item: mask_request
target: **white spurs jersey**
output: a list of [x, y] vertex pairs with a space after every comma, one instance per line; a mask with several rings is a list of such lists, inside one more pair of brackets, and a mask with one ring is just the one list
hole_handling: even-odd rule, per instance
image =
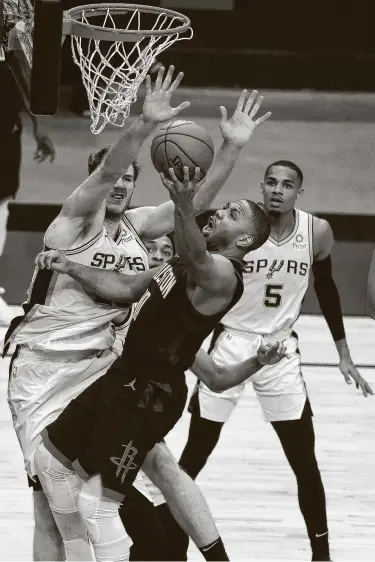
[[[27, 346], [31, 349], [42, 351], [85, 352], [89, 350], [96, 353], [112, 347], [115, 339], [115, 331], [110, 323], [125, 312], [128, 307], [124, 304], [116, 305], [87, 292], [80, 284], [67, 275], [36, 268], [28, 293], [28, 300], [24, 305], [25, 315], [13, 324], [7, 335], [7, 341]], [[67, 257], [74, 262], [97, 268], [116, 271], [130, 275], [135, 275], [148, 269], [148, 252], [129, 220], [124, 215], [115, 241], [110, 237], [104, 227], [94, 238], [82, 246], [66, 252]]]
[[295, 226], [292, 233], [285, 240], [277, 241], [270, 236], [263, 246], [244, 257], [246, 264], [243, 274], [244, 292], [240, 300], [222, 320], [222, 324], [229, 329], [240, 330], [252, 333], [266, 335], [281, 331], [290, 332], [300, 313], [302, 303], [308, 287], [310, 270], [313, 260], [312, 223], [313, 215], [296, 209], [295, 214]]

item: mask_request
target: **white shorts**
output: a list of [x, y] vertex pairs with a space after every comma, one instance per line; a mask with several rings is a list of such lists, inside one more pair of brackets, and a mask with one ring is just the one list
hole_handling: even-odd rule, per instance
[[[62, 353], [46, 353], [33, 351], [24, 346], [19, 346], [10, 365], [10, 375], [8, 389], [8, 402], [12, 415], [13, 423], [23, 454], [27, 473], [31, 477], [36, 475], [34, 460], [35, 451], [41, 442], [41, 432], [60, 415], [67, 405], [97, 379], [104, 375], [117, 357], [120, 346], [107, 350], [97, 355], [90, 354], [82, 355]], [[152, 502], [152, 499], [140, 471], [133, 485]]]
[[8, 388], [8, 402], [12, 415], [14, 427], [24, 456], [26, 471], [30, 477], [36, 475], [33, 458], [36, 449], [41, 442], [40, 435], [44, 428], [54, 421], [69, 403], [91, 384], [105, 373], [117, 356], [112, 349], [106, 350], [99, 355], [55, 352], [49, 353], [31, 350], [25, 346], [18, 346], [10, 364], [10, 374]]
[[[275, 365], [266, 366], [250, 378], [260, 403], [266, 421], [279, 421], [299, 419], [302, 413], [307, 396], [305, 384], [301, 373], [300, 358], [297, 348], [298, 343], [296, 337], [290, 336], [283, 340], [289, 356]], [[251, 334], [224, 329], [217, 339], [211, 354], [215, 362], [220, 366], [235, 364], [255, 355], [258, 348], [262, 341], [271, 342], [278, 341], [275, 337]], [[198, 397], [201, 416], [206, 419], [219, 422], [226, 422], [234, 410], [244, 390], [246, 383], [237, 386], [221, 393], [215, 393], [209, 390], [203, 383], [199, 383], [198, 391]], [[212, 339], [212, 334], [201, 346], [207, 351]]]

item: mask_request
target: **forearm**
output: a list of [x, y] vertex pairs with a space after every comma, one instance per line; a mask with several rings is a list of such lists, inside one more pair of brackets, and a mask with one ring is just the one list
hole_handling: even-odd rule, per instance
[[263, 365], [258, 360], [256, 355], [240, 363], [224, 367], [219, 367], [208, 354], [200, 350], [197, 355], [191, 370], [212, 392], [221, 392], [234, 387], [242, 383], [262, 369]]
[[182, 261], [186, 265], [196, 264], [197, 265], [205, 259], [207, 253], [205, 240], [203, 235], [197, 224], [195, 217], [195, 210], [192, 205], [190, 209], [183, 209], [175, 208], [175, 237], [176, 251]]
[[331, 332], [334, 341], [340, 356], [347, 350], [346, 337], [340, 299], [336, 284], [332, 276], [331, 265], [331, 259], [329, 257], [313, 265], [314, 277], [314, 286], [317, 298], [323, 315]]
[[125, 132], [115, 144], [111, 148], [105, 158], [101, 167], [102, 174], [107, 178], [111, 178], [115, 181], [124, 174], [138, 154], [142, 144], [153, 130], [155, 129], [157, 124], [153, 122], [145, 122], [142, 114]]
[[112, 271], [108, 271], [86, 266], [71, 262], [67, 274], [82, 285], [87, 292], [95, 294], [109, 301], [130, 303], [138, 300], [146, 290], [152, 277], [156, 273], [157, 269], [149, 270], [140, 274], [135, 276], [131, 276]]
[[238, 158], [242, 149], [226, 141], [224, 141], [220, 148], [210, 169], [207, 175], [206, 180], [196, 194], [194, 198], [194, 205], [198, 214], [210, 208], [214, 200], [222, 187], [228, 178]]

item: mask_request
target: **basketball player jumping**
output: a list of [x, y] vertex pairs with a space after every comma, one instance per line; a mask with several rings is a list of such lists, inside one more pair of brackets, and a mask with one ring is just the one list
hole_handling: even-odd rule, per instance
[[[8, 346], [13, 340], [18, 346], [12, 361], [9, 388], [9, 399], [15, 426], [23, 451], [28, 474], [35, 479], [33, 456], [42, 430], [49, 421], [58, 415], [67, 403], [91, 382], [103, 374], [116, 357], [116, 350], [112, 347], [114, 336], [110, 323], [124, 317], [118, 307], [92, 297], [77, 284], [62, 275], [42, 274], [36, 271], [30, 289], [24, 317], [14, 321], [5, 339]], [[187, 106], [188, 101], [173, 110], [170, 105], [171, 95], [182, 79], [181, 73], [172, 84], [173, 66], [163, 81], [164, 69], [160, 69], [153, 90], [148, 79], [143, 114], [109, 151], [103, 150], [89, 162], [91, 176], [65, 201], [60, 214], [47, 231], [44, 241], [47, 247], [65, 249], [72, 260], [98, 268], [113, 269], [134, 275], [147, 269], [147, 255], [136, 229], [145, 241], [173, 230], [173, 203], [169, 201], [157, 207], [134, 209], [125, 213], [134, 190], [137, 168], [131, 164], [143, 141], [159, 122], [170, 119]], [[254, 129], [270, 115], [254, 119], [262, 100], [255, 91], [246, 101], [246, 92], [242, 92], [234, 117], [227, 121], [224, 110], [221, 126], [224, 141], [203, 186], [196, 195], [195, 204], [200, 210], [208, 207], [229, 174], [242, 147], [250, 138]], [[33, 553], [36, 559], [53, 560], [65, 555], [54, 544], [56, 533], [43, 492], [39, 489], [34, 495], [36, 530]]]
[[[333, 337], [339, 356], [339, 369], [349, 385], [352, 378], [366, 396], [373, 391], [353, 364], [346, 340], [339, 295], [332, 275], [331, 256], [333, 241], [332, 230], [327, 222], [295, 208], [296, 201], [301, 196], [303, 176], [298, 166], [287, 160], [272, 163], [267, 169], [261, 187], [264, 200], [264, 209], [271, 221], [271, 235], [265, 244], [245, 258], [244, 281], [244, 293], [241, 299], [223, 319], [220, 326], [206, 342], [212, 357], [219, 366], [229, 366], [253, 354], [263, 336], [266, 342], [283, 341], [289, 354], [278, 365], [266, 367], [251, 378], [266, 420], [270, 422], [278, 436], [289, 463], [297, 479], [299, 505], [305, 521], [311, 544], [313, 560], [329, 560], [328, 532], [324, 489], [314, 450], [314, 433], [311, 408], [302, 376], [297, 334], [293, 331], [308, 285], [310, 269], [314, 276], [314, 287], [323, 313]], [[199, 382], [190, 404], [191, 418], [188, 441], [180, 459], [180, 466], [195, 480], [218, 442], [223, 425], [230, 417], [244, 389], [244, 384], [221, 394], [215, 394]], [[186, 560], [187, 545], [174, 522], [170, 520], [170, 532], [177, 538], [175, 560]]]
[[[65, 507], [69, 490], [79, 492], [75, 502], [70, 499], [86, 523], [96, 556], [108, 560], [114, 560], [124, 552], [127, 537], [117, 522], [119, 504], [141, 465], [153, 481], [148, 454], [174, 426], [183, 412], [187, 394], [184, 372], [193, 364], [195, 355], [204, 339], [223, 315], [241, 296], [243, 289], [241, 270], [243, 266], [242, 258], [250, 249], [259, 247], [269, 236], [269, 225], [265, 213], [251, 201], [237, 201], [211, 219], [201, 233], [196, 223], [193, 197], [199, 172], [198, 168], [193, 182], [189, 182], [189, 170], [185, 166], [183, 185], [177, 180], [174, 171], [170, 170], [171, 181], [165, 181], [175, 205], [175, 239], [178, 258], [171, 260], [157, 273], [136, 307], [121, 358], [111, 367], [107, 373], [77, 397], [43, 433], [43, 444], [39, 445], [35, 457], [39, 477], [44, 488], [50, 491], [49, 501], [60, 511]], [[208, 519], [208, 508], [189, 477], [181, 471], [177, 487], [169, 475], [170, 485], [165, 490], [174, 514], [193, 538], [206, 560], [226, 560], [227, 556], [213, 521]], [[136, 298], [136, 284], [141, 276], [135, 278], [132, 291], [128, 289], [129, 283], [125, 277], [67, 262], [60, 253], [49, 252], [38, 257], [39, 265], [69, 274], [89, 291], [106, 298], [128, 302]], [[180, 497], [187, 498], [195, 514], [195, 530], [180, 511]], [[263, 365], [254, 357], [249, 366], [249, 374], [258, 371]], [[279, 360], [284, 352], [277, 344], [273, 349], [273, 360]], [[64, 487], [57, 475], [64, 473]], [[85, 482], [80, 490], [79, 473]], [[106, 518], [100, 515], [104, 509]]]

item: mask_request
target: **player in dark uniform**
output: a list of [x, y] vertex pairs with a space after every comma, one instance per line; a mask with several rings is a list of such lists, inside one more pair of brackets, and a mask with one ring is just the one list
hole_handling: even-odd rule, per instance
[[[31, 114], [19, 90], [12, 72], [6, 61], [1, 55], [0, 50], [0, 170], [0, 256], [2, 255], [6, 239], [9, 202], [14, 199], [19, 187], [19, 179], [21, 160], [21, 140], [22, 130], [21, 111], [26, 108], [33, 122], [33, 135], [37, 144], [34, 159], [41, 163], [48, 157], [53, 160], [55, 153], [54, 148], [49, 138], [41, 132], [37, 118]], [[12, 311], [0, 296], [0, 324], [8, 326], [13, 317]], [[0, 294], [4, 292], [0, 287]]]
[[[37, 451], [36, 458], [40, 480], [49, 490], [51, 500], [66, 507], [67, 494], [62, 494], [62, 487], [54, 482], [55, 469], [64, 471], [70, 490], [79, 485], [77, 473], [86, 480], [78, 495], [78, 510], [85, 521], [97, 556], [114, 559], [114, 552], [124, 552], [127, 546], [117, 522], [118, 506], [141, 465], [152, 480], [152, 472], [148, 471], [147, 455], [171, 430], [182, 414], [187, 396], [185, 371], [191, 367], [202, 342], [222, 317], [240, 298], [243, 288], [241, 271], [245, 254], [263, 244], [269, 235], [269, 224], [265, 214], [254, 202], [243, 200], [232, 203], [211, 217], [201, 233], [196, 223], [192, 201], [196, 183], [189, 183], [187, 167], [184, 182], [180, 184], [171, 169], [172, 182], [164, 180], [175, 204], [175, 239], [178, 256], [157, 270], [147, 290], [139, 300], [121, 357], [102, 378], [78, 396], [44, 432], [44, 442]], [[180, 489], [173, 485], [162, 490], [179, 522], [192, 538], [207, 560], [228, 560], [224, 547], [202, 496], [191, 479], [181, 471]], [[89, 291], [111, 299], [128, 301], [140, 298], [114, 273], [97, 271], [75, 264], [67, 266], [60, 254], [55, 260], [60, 265], [54, 266], [54, 256], [49, 256], [49, 267], [68, 274], [78, 281]], [[259, 370], [262, 364], [256, 359], [249, 367], [249, 375]], [[188, 495], [190, 514], [182, 501]], [[138, 275], [133, 284], [140, 282]], [[102, 515], [104, 509], [106, 513], [105, 521]]]

